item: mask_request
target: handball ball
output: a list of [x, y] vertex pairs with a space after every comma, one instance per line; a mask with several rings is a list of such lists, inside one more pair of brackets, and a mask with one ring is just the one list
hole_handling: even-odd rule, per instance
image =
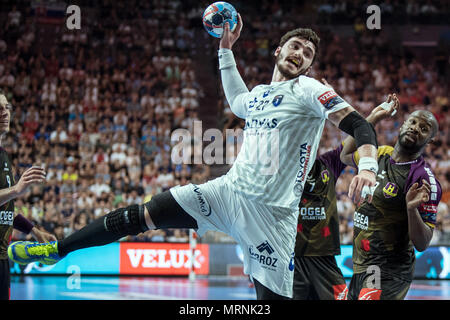
[[224, 27], [225, 22], [229, 22], [231, 32], [233, 32], [237, 25], [238, 20], [238, 16], [237, 12], [234, 7], [230, 4], [226, 2], [215, 2], [207, 7], [203, 15], [203, 25], [208, 33], [213, 36], [217, 38], [221, 38], [223, 33]]

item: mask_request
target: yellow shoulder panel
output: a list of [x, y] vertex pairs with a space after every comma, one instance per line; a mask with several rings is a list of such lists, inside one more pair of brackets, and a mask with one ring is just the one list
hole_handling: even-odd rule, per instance
[[[377, 155], [379, 157], [386, 154], [391, 155], [392, 155], [394, 148], [386, 145], [378, 147]], [[359, 159], [360, 159], [358, 151], [355, 151], [353, 154], [353, 159], [356, 165], [360, 164], [359, 163]]]

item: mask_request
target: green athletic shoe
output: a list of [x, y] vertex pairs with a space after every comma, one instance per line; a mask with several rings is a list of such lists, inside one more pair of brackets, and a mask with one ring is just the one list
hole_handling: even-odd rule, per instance
[[46, 243], [42, 243], [26, 241], [18, 241], [10, 244], [8, 248], [8, 257], [13, 261], [19, 264], [28, 264], [34, 262], [39, 262], [46, 265], [52, 265], [58, 262], [61, 258], [58, 253], [57, 245], [56, 241]]

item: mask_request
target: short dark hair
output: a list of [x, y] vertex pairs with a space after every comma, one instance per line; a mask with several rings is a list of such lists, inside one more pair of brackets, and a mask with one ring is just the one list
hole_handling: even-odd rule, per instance
[[294, 37], [297, 37], [302, 38], [309, 41], [313, 43], [315, 47], [315, 53], [314, 58], [312, 63], [314, 62], [318, 53], [319, 49], [320, 39], [318, 35], [311, 29], [309, 28], [299, 28], [291, 30], [284, 35], [282, 37], [280, 40], [279, 46], [281, 47], [290, 39]]

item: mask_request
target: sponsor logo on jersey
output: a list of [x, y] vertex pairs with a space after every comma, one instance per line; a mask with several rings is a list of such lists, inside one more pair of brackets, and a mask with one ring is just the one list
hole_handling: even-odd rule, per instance
[[419, 212], [422, 218], [422, 220], [430, 226], [434, 228], [436, 223], [437, 206], [433, 204], [421, 204], [419, 207]]
[[277, 97], [276, 95], [272, 101], [272, 104], [276, 107], [281, 104], [281, 103], [283, 99], [284, 95], [277, 95]]
[[300, 147], [299, 158], [299, 162], [300, 168], [297, 174], [294, 186], [294, 190], [293, 191], [295, 196], [300, 197], [303, 192], [303, 188], [304, 182], [307, 177], [308, 164], [309, 164], [311, 152], [311, 145], [306, 144], [308, 143], [303, 143]]
[[360, 213], [356, 212], [354, 212], [354, 227], [360, 228], [361, 229], [366, 230], [368, 229], [369, 221], [369, 217]]
[[12, 211], [0, 211], [0, 225], [13, 225], [14, 216], [14, 212]]
[[[276, 271], [277, 266], [278, 258], [276, 258], [271, 256], [275, 251], [268, 241], [266, 239], [266, 241], [257, 246], [256, 248], [258, 252], [254, 251], [254, 246], [252, 245], [249, 246], [249, 252], [250, 258], [256, 261], [260, 264], [262, 268], [267, 269], [272, 271]], [[265, 254], [263, 253], [267, 253], [267, 255]]]
[[330, 109], [336, 105], [345, 101], [341, 98], [333, 91], [327, 91], [318, 97], [319, 102], [327, 109]]
[[333, 285], [333, 289], [334, 295], [335, 300], [347, 300], [348, 290], [346, 284], [341, 284], [337, 285]]
[[420, 207], [419, 211], [423, 211], [427, 213], [437, 213], [437, 207], [436, 205], [428, 204], [421, 204]]
[[275, 128], [278, 124], [278, 119], [276, 118], [264, 118], [262, 119], [250, 119], [245, 121], [245, 125], [244, 130], [248, 129], [249, 128], [257, 128], [255, 129], [264, 128], [272, 129]]
[[426, 167], [424, 167], [425, 170], [428, 175], [430, 185], [431, 189], [430, 198], [431, 201], [436, 201], [437, 199], [438, 190], [435, 177], [430, 168]]
[[395, 184], [390, 182], [389, 181], [383, 189], [383, 194], [385, 198], [392, 198], [397, 196], [398, 192], [398, 186]]
[[212, 211], [210, 206], [206, 200], [200, 189], [197, 185], [194, 185], [194, 189], [193, 190], [196, 195], [197, 202], [199, 209], [200, 212], [205, 216], [210, 216]]
[[258, 251], [262, 253], [262, 252], [266, 251], [268, 254], [272, 254], [274, 251], [274, 250], [266, 240], [265, 242], [264, 242], [257, 246]]
[[311, 207], [305, 208], [307, 207], [301, 207], [300, 210], [300, 214], [302, 219], [305, 220], [322, 220], [326, 219], [326, 212], [324, 207]]
[[380, 300], [382, 290], [381, 289], [369, 288], [362, 288], [359, 295], [358, 300]]

